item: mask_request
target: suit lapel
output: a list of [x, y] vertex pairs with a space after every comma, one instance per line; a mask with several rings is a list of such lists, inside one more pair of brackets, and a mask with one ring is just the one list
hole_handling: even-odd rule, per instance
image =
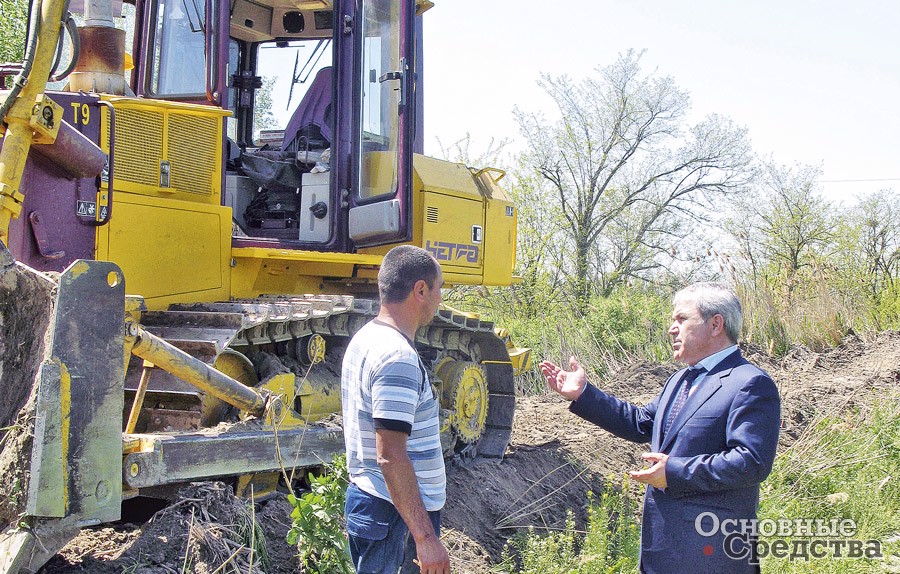
[[[721, 388], [723, 381], [739, 363], [741, 359], [740, 351], [738, 350], [724, 358], [710, 373], [706, 374], [694, 393], [688, 398], [684, 406], [673, 422], [669, 432], [663, 437], [659, 452], [664, 452], [669, 447], [680, 430], [699, 408]], [[673, 390], [669, 389], [669, 400]], [[664, 404], [669, 405], [668, 399]]]

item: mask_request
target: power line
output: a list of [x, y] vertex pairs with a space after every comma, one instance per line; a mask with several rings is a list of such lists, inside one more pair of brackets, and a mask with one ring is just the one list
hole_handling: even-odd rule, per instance
[[872, 182], [887, 182], [900, 181], [900, 178], [884, 178], [880, 179], [852, 179], [830, 180], [818, 180], [819, 183], [849, 183]]

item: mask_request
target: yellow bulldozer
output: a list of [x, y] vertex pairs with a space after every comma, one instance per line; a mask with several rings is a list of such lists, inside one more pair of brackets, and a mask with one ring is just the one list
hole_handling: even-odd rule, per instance
[[[319, 466], [344, 448], [340, 426], [340, 362], [349, 337], [378, 312], [377, 274], [382, 257], [394, 244], [413, 243], [435, 254], [448, 285], [508, 285], [515, 280], [516, 208], [499, 184], [504, 172], [433, 159], [423, 155], [422, 21], [433, 2], [418, 0], [31, 0], [24, 62], [0, 67], [0, 230], [0, 489], [0, 573], [33, 572], [81, 527], [119, 520], [123, 501], [141, 496], [165, 499], [188, 481], [225, 480], [241, 495], [274, 493], [291, 469]], [[515, 397], [514, 374], [528, 367], [529, 355], [489, 321], [444, 306], [415, 342], [442, 399], [442, 442], [446, 458], [502, 457], [510, 439]]]

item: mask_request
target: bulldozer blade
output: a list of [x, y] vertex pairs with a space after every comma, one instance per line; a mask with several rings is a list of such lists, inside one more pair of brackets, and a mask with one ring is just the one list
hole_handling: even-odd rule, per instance
[[[14, 262], [0, 251], [0, 396], [10, 399], [11, 409], [3, 400], [2, 419], [8, 426], [0, 444], [0, 487], [7, 489], [0, 505], [0, 574], [36, 571], [82, 527], [117, 520], [120, 515], [122, 480], [121, 462], [124, 365], [124, 285], [121, 271], [113, 263], [77, 260], [54, 282], [46, 275]], [[51, 293], [58, 292], [54, 307]]]
[[61, 275], [53, 325], [50, 358], [41, 365], [27, 510], [29, 517], [71, 517], [85, 524], [106, 522], [119, 519], [122, 487], [121, 454], [124, 370], [124, 282], [119, 267], [107, 262], [78, 260]]

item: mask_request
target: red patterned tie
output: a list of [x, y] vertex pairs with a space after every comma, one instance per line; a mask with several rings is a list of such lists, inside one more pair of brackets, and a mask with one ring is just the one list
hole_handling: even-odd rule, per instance
[[688, 398], [692, 384], [699, 375], [705, 371], [705, 368], [701, 366], [697, 366], [687, 369], [680, 382], [681, 386], [669, 411], [664, 428], [663, 437], [667, 434], [674, 420], [682, 409]]

